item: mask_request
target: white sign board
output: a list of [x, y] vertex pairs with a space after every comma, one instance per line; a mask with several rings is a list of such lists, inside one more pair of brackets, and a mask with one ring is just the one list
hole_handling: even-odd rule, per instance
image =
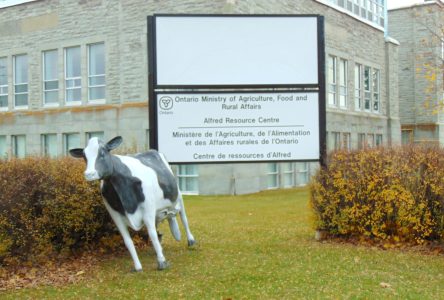
[[189, 162], [267, 161], [318, 160], [320, 155], [319, 141], [319, 94], [315, 92], [231, 92], [219, 93], [160, 93], [156, 95], [157, 101], [158, 148], [160, 152], [164, 153], [169, 161], [176, 163]]
[[229, 86], [262, 85], [274, 86], [279, 85], [315, 85], [319, 83], [318, 76], [318, 18], [314, 16], [180, 16], [155, 16], [155, 58], [156, 86]]

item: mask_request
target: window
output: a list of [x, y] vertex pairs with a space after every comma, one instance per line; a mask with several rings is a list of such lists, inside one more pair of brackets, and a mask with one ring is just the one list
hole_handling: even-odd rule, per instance
[[341, 149], [341, 136], [340, 132], [332, 132], [333, 148], [334, 150], [338, 150]]
[[281, 165], [282, 171], [283, 183], [283, 187], [293, 187], [294, 185], [294, 164], [292, 163], [282, 163]]
[[[368, 66], [363, 66], [359, 64], [355, 64], [355, 109], [358, 110], [365, 110], [365, 111], [378, 113], [380, 110], [380, 69], [372, 68]], [[362, 104], [362, 99], [365, 101]]]
[[269, 189], [278, 188], [279, 186], [279, 168], [277, 163], [268, 163], [267, 178], [267, 185]]
[[338, 58], [330, 55], [328, 58], [328, 104], [334, 107], [347, 108], [348, 94], [348, 62], [346, 59]]
[[44, 105], [54, 105], [58, 104], [58, 91], [59, 87], [58, 76], [58, 50], [51, 50], [49, 51], [44, 51], [43, 54], [43, 97]]
[[329, 105], [334, 106], [336, 106], [336, 81], [337, 83], [336, 76], [336, 57], [332, 56], [328, 56], [328, 75], [327, 73], [328, 79], [328, 101]]
[[338, 6], [350, 12], [358, 17], [365, 19], [376, 25], [383, 27], [384, 23], [385, 13], [384, 15], [385, 7], [385, 0], [330, 0], [328, 1], [334, 5], [331, 6]]
[[411, 129], [402, 129], [401, 131], [401, 135], [402, 143], [403, 145], [407, 145], [413, 143], [413, 130]]
[[380, 71], [377, 69], [373, 69], [372, 78], [373, 76], [373, 111], [375, 112], [379, 112], [380, 106]]
[[12, 155], [18, 158], [24, 158], [26, 155], [26, 136], [24, 135], [14, 135], [10, 138], [12, 138]]
[[365, 66], [364, 69], [364, 108], [366, 111], [370, 111], [371, 109], [371, 77], [370, 79], [371, 73], [371, 68], [367, 66]]
[[90, 139], [94, 137], [98, 137], [97, 138], [103, 141], [104, 139], [104, 132], [102, 131], [98, 131], [100, 132], [90, 132], [86, 133], [86, 144], [89, 140]]
[[344, 132], [343, 134], [342, 132], [342, 136], [341, 147], [343, 149], [350, 150], [351, 148], [351, 134], [349, 133]]
[[42, 151], [42, 155], [50, 157], [57, 157], [58, 153], [57, 148], [57, 135], [55, 134], [43, 134], [41, 137]]
[[14, 81], [14, 108], [28, 108], [28, 55], [16, 55], [13, 60], [14, 64], [14, 73], [13, 77]]
[[383, 144], [383, 136], [382, 134], [378, 134], [376, 135], [376, 139], [375, 143], [376, 141], [376, 146], [382, 146]]
[[363, 133], [359, 133], [358, 136], [358, 149], [362, 149], [366, 148], [366, 135]]
[[354, 72], [355, 77], [354, 81], [355, 91], [355, 110], [362, 110], [362, 65], [358, 64], [356, 64], [355, 67], [355, 74]]
[[179, 165], [177, 171], [177, 175], [179, 183], [179, 187], [181, 191], [185, 194], [198, 194], [199, 189], [198, 186], [198, 181], [199, 177], [198, 172], [198, 166], [196, 165]]
[[3, 159], [7, 157], [7, 152], [6, 136], [0, 136], [0, 159]]
[[2, 57], [1, 59], [0, 57], [0, 110], [6, 110], [8, 107], [8, 80], [7, 63], [7, 59], [6, 57]]
[[105, 100], [105, 50], [104, 43], [99, 43], [97, 44], [88, 45], [88, 100]]
[[79, 148], [80, 146], [80, 134], [78, 133], [67, 133], [65, 134], [64, 135], [64, 154], [67, 155], [69, 154], [69, 150], [75, 148]]
[[374, 147], [375, 143], [375, 135], [373, 134], [368, 134], [367, 137], [367, 146], [370, 148]]
[[339, 62], [339, 106], [343, 108], [347, 108], [347, 88], [348, 90], [347, 83], [347, 69], [348, 61], [344, 59], [340, 59]]
[[80, 46], [76, 47], [65, 48], [65, 100], [67, 104], [80, 103], [81, 99], [81, 63]]
[[301, 162], [303, 163], [297, 163], [296, 165], [297, 169], [296, 178], [296, 184], [299, 186], [306, 185], [309, 181], [309, 163], [305, 162]]

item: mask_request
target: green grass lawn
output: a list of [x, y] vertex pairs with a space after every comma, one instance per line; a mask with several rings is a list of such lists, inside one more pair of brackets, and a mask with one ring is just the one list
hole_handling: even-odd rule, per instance
[[192, 251], [186, 247], [186, 239], [180, 242], [174, 241], [168, 230], [167, 224], [162, 225], [164, 254], [171, 264], [170, 270], [157, 271], [154, 252], [151, 248], [147, 251], [138, 250], [144, 269], [143, 273], [129, 273], [133, 262], [128, 254], [106, 261], [94, 271], [87, 271], [85, 280], [81, 283], [55, 288], [47, 286], [34, 289], [4, 292], [0, 298], [13, 299], [178, 299], [379, 299], [444, 299], [444, 256], [428, 255], [413, 251], [397, 250], [383, 250], [330, 242], [323, 243], [314, 240], [314, 232], [311, 226], [308, 204], [309, 193], [307, 188], [272, 191], [242, 196], [190, 196], [185, 199], [191, 228], [199, 244]]

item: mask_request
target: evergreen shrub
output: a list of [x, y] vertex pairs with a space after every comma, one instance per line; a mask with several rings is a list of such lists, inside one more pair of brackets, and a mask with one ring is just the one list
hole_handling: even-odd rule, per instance
[[326, 167], [320, 169], [311, 182], [311, 206], [314, 212], [316, 229], [326, 231], [327, 234], [368, 239], [385, 242], [408, 243], [422, 244], [428, 241], [444, 241], [444, 150], [439, 148], [430, 148], [415, 146], [393, 148], [377, 148], [355, 151], [339, 151], [331, 153]]

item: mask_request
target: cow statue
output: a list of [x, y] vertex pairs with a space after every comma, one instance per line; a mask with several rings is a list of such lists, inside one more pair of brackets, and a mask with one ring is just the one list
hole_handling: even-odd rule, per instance
[[171, 232], [175, 239], [179, 241], [181, 237], [176, 217], [178, 212], [186, 231], [189, 246], [195, 245], [195, 240], [189, 228], [182, 196], [178, 188], [178, 184], [168, 163], [163, 155], [154, 150], [129, 156], [116, 155], [110, 154], [110, 151], [118, 147], [122, 142], [122, 138], [118, 136], [105, 143], [95, 137], [90, 139], [85, 149], [77, 148], [69, 151], [72, 156], [78, 158], [84, 158], [87, 164], [84, 176], [87, 181], [100, 180], [100, 186], [105, 206], [123, 238], [124, 242], [132, 257], [135, 271], [141, 271], [142, 267], [128, 229], [140, 230], [144, 223], [147, 228], [150, 239], [156, 252], [159, 270], [165, 269], [169, 265], [164, 256], [157, 232], [157, 225], [167, 218]]

